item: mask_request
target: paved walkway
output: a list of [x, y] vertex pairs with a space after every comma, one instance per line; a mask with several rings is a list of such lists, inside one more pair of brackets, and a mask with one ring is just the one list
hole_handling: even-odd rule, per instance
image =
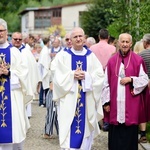
[[[27, 138], [26, 138], [24, 146], [24, 150], [60, 150], [59, 145], [58, 137], [57, 137], [54, 139], [44, 139], [43, 140], [42, 135], [44, 128], [45, 118], [46, 112], [46, 108], [39, 107], [38, 105], [38, 101], [33, 101], [32, 106], [32, 117], [30, 119], [31, 127], [28, 132], [27, 134]], [[100, 135], [96, 138], [93, 145], [92, 150], [108, 150], [107, 145], [107, 132], [103, 132], [103, 130]], [[143, 149], [140, 144], [139, 146], [139, 150], [143, 150]]]

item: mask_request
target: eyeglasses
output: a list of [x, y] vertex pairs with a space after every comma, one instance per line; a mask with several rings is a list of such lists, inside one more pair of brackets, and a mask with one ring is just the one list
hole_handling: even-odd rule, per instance
[[16, 41], [22, 41], [22, 39], [12, 38]]
[[65, 41], [69, 41], [71, 39], [67, 38], [66, 37]]
[[0, 33], [6, 31], [6, 29], [4, 29], [2, 30], [1, 28]]

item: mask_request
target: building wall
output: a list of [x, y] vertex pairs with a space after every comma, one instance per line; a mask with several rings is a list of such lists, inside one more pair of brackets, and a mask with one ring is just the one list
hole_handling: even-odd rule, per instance
[[27, 13], [23, 15], [22, 14], [21, 23], [21, 32], [24, 33], [28, 33], [28, 27], [29, 17], [28, 19], [29, 12]]
[[71, 6], [67, 7], [63, 7], [62, 10], [62, 25], [65, 29], [68, 33], [73, 27], [75, 27], [80, 26], [79, 21], [79, 12], [82, 11], [86, 11], [87, 9], [86, 4], [82, 4], [82, 5]]
[[[53, 15], [51, 15], [50, 22], [51, 26], [56, 25], [62, 25], [66, 31], [67, 32], [71, 30], [74, 27], [80, 26], [79, 21], [79, 12], [82, 12], [87, 10], [87, 8], [86, 4], [78, 4], [80, 5], [63, 6], [60, 11], [60, 17], [56, 17]], [[35, 29], [34, 22], [35, 21], [34, 10], [29, 10], [29, 11], [23, 14], [22, 17], [21, 26], [22, 32], [34, 34], [48, 34], [48, 30], [46, 28], [40, 29], [41, 28]], [[48, 10], [46, 10], [51, 12], [49, 13], [55, 13], [53, 12], [59, 10], [57, 7], [56, 9]]]
[[52, 17], [51, 19], [51, 23], [52, 27], [54, 25], [61, 25], [61, 17]]
[[21, 31], [22, 33], [26, 32], [24, 33], [29, 33], [33, 31], [34, 31], [34, 11], [30, 11], [28, 12], [22, 16], [21, 25], [22, 23], [21, 27]]

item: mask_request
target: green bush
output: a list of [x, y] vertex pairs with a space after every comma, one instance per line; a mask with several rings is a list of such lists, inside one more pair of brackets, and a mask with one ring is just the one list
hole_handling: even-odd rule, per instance
[[147, 129], [146, 130], [147, 134], [147, 138], [150, 143], [150, 122], [148, 122], [147, 125]]

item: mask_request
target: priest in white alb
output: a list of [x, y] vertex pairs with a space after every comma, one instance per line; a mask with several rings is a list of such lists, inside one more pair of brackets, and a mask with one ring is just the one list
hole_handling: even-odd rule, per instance
[[100, 95], [104, 77], [102, 66], [96, 57], [94, 53], [84, 47], [85, 36], [84, 32], [82, 28], [77, 27], [72, 30], [70, 37], [72, 44], [72, 48], [70, 49], [60, 51], [52, 62], [51, 65], [51, 69], [53, 77], [53, 100], [57, 102], [58, 106], [58, 111], [59, 133], [59, 138], [60, 146], [62, 150], [90, 150], [93, 142], [94, 137], [95, 137], [101, 132], [98, 125], [98, 121], [103, 118], [103, 112], [101, 103], [100, 99]]

